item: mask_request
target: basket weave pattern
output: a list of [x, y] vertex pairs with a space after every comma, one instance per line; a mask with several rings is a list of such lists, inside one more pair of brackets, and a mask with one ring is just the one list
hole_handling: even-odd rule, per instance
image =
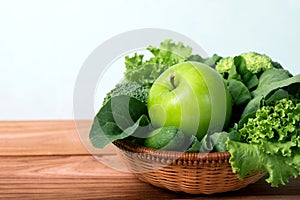
[[256, 172], [243, 178], [243, 180], [239, 180], [236, 174], [233, 173], [229, 162], [230, 154], [229, 152], [200, 153], [184, 153], [180, 152], [156, 150], [144, 147], [126, 140], [118, 140], [113, 143], [119, 148], [121, 156], [131, 172], [132, 172], [141, 180], [155, 186], [168, 189], [173, 191], [194, 194], [210, 194], [237, 190], [257, 181], [264, 176], [264, 172]]

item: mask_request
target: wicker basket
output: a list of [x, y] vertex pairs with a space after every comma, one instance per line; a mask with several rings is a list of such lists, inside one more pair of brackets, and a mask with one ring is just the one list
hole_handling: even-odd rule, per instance
[[183, 192], [191, 194], [211, 194], [237, 190], [257, 181], [264, 176], [264, 172], [256, 172], [243, 178], [243, 180], [239, 180], [236, 174], [233, 173], [229, 162], [230, 152], [224, 152], [221, 153], [217, 152], [204, 154], [198, 153], [186, 153], [171, 151], [165, 151], [150, 149], [126, 140], [119, 140], [114, 142], [120, 151], [121, 156], [127, 165], [130, 171], [134, 173], [139, 179], [155, 186], [178, 192]]

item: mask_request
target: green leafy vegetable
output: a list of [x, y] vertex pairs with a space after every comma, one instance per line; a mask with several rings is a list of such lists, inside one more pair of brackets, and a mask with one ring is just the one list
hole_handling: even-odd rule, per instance
[[273, 186], [277, 186], [280, 184], [285, 184], [291, 176], [296, 178], [300, 173], [299, 157], [300, 137], [300, 131], [299, 127], [300, 123], [300, 103], [296, 103], [292, 100], [285, 98], [274, 102], [269, 105], [266, 105], [257, 110], [254, 118], [250, 118], [239, 131], [243, 140], [248, 143], [240, 143], [229, 140], [227, 142], [227, 147], [232, 156], [230, 162], [235, 172], [238, 172], [240, 177], [250, 174], [256, 170], [261, 170], [267, 172], [271, 176], [266, 180]]
[[149, 90], [150, 88], [146, 86], [143, 86], [139, 84], [135, 83], [130, 83], [122, 82], [124, 83], [117, 84], [114, 89], [113, 89], [108, 93], [104, 99], [103, 104], [103, 105], [107, 103], [112, 97], [124, 95], [129, 96], [135, 98], [143, 103], [147, 104]]
[[131, 135], [136, 134], [146, 134], [149, 130], [148, 124], [149, 124], [147, 108], [145, 104], [138, 100], [129, 96], [122, 95], [113, 97], [102, 107], [95, 117], [91, 128], [89, 138], [94, 147], [101, 148], [105, 147], [108, 144], [116, 140], [125, 138]]
[[256, 113], [256, 118], [250, 118], [248, 121], [240, 131], [240, 132], [247, 142], [252, 143], [258, 143], [262, 139], [270, 139], [274, 138], [278, 141], [281, 142], [298, 135], [298, 133], [300, 137], [300, 130], [298, 130], [300, 122], [300, 104], [295, 105], [293, 101], [285, 98], [276, 102], [273, 106], [273, 104], [260, 108]]
[[[245, 64], [247, 69], [254, 74], [258, 74], [268, 69], [274, 68], [272, 60], [266, 55], [257, 53], [255, 52], [247, 52], [249, 53], [244, 53], [239, 55], [245, 60]], [[217, 64], [216, 69], [221, 73], [229, 72], [231, 68], [234, 64], [234, 60], [232, 57], [228, 57], [221, 60]], [[277, 64], [276, 67], [278, 66]]]
[[147, 147], [156, 149], [167, 150], [180, 150], [184, 151], [185, 150], [187, 145], [186, 141], [186, 136], [178, 127], [170, 126], [168, 127], [163, 127], [156, 129], [150, 133], [146, 139], [145, 138], [144, 145]]
[[251, 95], [247, 87], [240, 81], [238, 81], [233, 79], [228, 82], [228, 88], [231, 95], [233, 104], [239, 106], [237, 105], [241, 105], [247, 103], [251, 100]]
[[155, 48], [157, 47], [149, 46], [147, 49], [155, 56], [151, 58], [150, 58], [149, 62], [152, 63], [156, 63], [164, 65], [171, 66], [178, 63], [186, 60], [192, 53], [192, 48], [188, 46], [183, 45], [182, 41], [177, 43], [177, 44], [173, 42], [169, 39], [164, 41], [160, 43], [160, 48]]
[[214, 68], [215, 68], [217, 62], [222, 59], [222, 57], [216, 54], [213, 54], [212, 57], [204, 58], [199, 55], [192, 55], [186, 60], [189, 61], [193, 61], [200, 62], [206, 64], [211, 67]]
[[143, 55], [134, 54], [133, 57], [126, 56], [125, 61], [126, 68], [125, 75], [126, 80], [130, 82], [135, 82], [141, 85], [152, 85], [158, 76], [168, 68], [173, 65], [186, 60], [190, 57], [192, 53], [192, 49], [188, 46], [184, 46], [182, 42], [175, 43], [170, 40], [166, 40], [161, 43], [159, 48], [154, 47], [150, 45], [147, 49], [155, 56], [146, 61], [143, 61]]
[[238, 132], [234, 130], [230, 132], [218, 132], [210, 134], [205, 135], [200, 142], [195, 136], [192, 136], [191, 139], [191, 144], [187, 152], [196, 152], [207, 153], [213, 151], [213, 150], [219, 152], [227, 152], [226, 141], [228, 138], [234, 141], [238, 141], [240, 140], [240, 136]]
[[[290, 86], [295, 86], [296, 83], [299, 89], [300, 83], [300, 74], [292, 77], [287, 77], [286, 75], [284, 79], [277, 81], [271, 82], [268, 84], [261, 84], [258, 88], [251, 93], [254, 98], [250, 100], [250, 101], [246, 106], [241, 116], [241, 120], [244, 121], [246, 120], [242, 118], [247, 118], [247, 117], [250, 113], [250, 115], [254, 113], [261, 107], [262, 103], [263, 100], [268, 101], [269, 98], [275, 99], [274, 98], [280, 99], [279, 96], [280, 94], [280, 97], [284, 97], [283, 95], [283, 91], [279, 92], [275, 92], [280, 89], [285, 89], [283, 90], [288, 91]], [[269, 74], [267, 77], [271, 79], [273, 79], [271, 76], [270, 72], [272, 72], [273, 76], [277, 76], [277, 71], [275, 70], [281, 70], [279, 69], [274, 70], [270, 71], [266, 70], [268, 71], [264, 72]], [[289, 93], [292, 95], [298, 95], [295, 93]], [[265, 77], [262, 73], [261, 78]], [[285, 76], [281, 76], [282, 78]]]
[[[192, 49], [180, 42], [176, 44], [171, 40], [166, 40], [161, 43], [159, 48], [150, 46], [146, 49], [154, 55], [145, 61], [144, 56], [136, 53], [132, 56], [126, 56], [125, 61], [126, 70], [124, 74], [125, 79], [109, 92], [105, 98], [102, 107], [95, 117], [90, 133], [90, 140], [95, 147], [102, 148], [113, 141], [130, 137], [133, 141], [155, 149], [174, 150], [192, 152], [207, 152], [216, 151], [220, 152], [229, 151], [231, 155], [230, 161], [233, 171], [238, 173], [239, 179], [256, 171], [263, 171], [269, 174], [267, 181], [273, 186], [287, 183], [290, 177], [297, 177], [300, 173], [300, 75], [293, 76], [279, 64], [266, 55], [253, 52], [244, 53], [237, 56], [223, 58], [215, 53], [212, 57], [206, 58], [192, 54]], [[233, 105], [233, 113], [230, 123], [222, 132], [208, 133], [199, 141], [194, 135], [188, 136], [177, 127], [163, 127], [153, 130], [148, 118], [147, 104], [149, 89], [157, 78], [170, 67], [183, 61], [194, 61], [203, 63], [216, 69], [222, 76], [229, 90]]]
[[285, 79], [278, 81], [273, 82], [268, 84], [264, 84], [264, 85], [259, 87], [255, 90], [252, 93], [252, 94], [254, 97], [259, 96], [265, 96], [269, 94], [271, 92], [277, 89], [286, 87], [291, 85], [295, 83], [300, 83], [300, 74], [297, 75], [286, 79]]
[[291, 75], [287, 70], [281, 69], [274, 69], [276, 68], [267, 70], [263, 73], [262, 74], [259, 79], [259, 83], [258, 86], [259, 88], [267, 86], [275, 82], [287, 79], [290, 77], [291, 77]]
[[[227, 140], [227, 147], [231, 153], [230, 162], [234, 173], [238, 173], [239, 178], [242, 179], [245, 175], [250, 174], [256, 171], [263, 171], [267, 172], [270, 176], [265, 180], [269, 183], [271, 183], [271, 186], [275, 187], [281, 184], [285, 185], [284, 184], [288, 182], [289, 178], [293, 177], [296, 178], [300, 173], [300, 153], [299, 149], [295, 150], [291, 156], [292, 157], [285, 157], [280, 154], [276, 154], [272, 155], [262, 151], [258, 144], [250, 144]], [[272, 146], [268, 148], [273, 148]]]

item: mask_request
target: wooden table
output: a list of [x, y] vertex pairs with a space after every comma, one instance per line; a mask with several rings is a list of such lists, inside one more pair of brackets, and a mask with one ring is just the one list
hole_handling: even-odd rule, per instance
[[[238, 191], [214, 195], [189, 195], [180, 193], [176, 193], [151, 186], [136, 179], [134, 175], [127, 173], [114, 170], [98, 161], [90, 154], [82, 143], [73, 120], [67, 121], [0, 121], [0, 199], [7, 199], [107, 199], [108, 197], [117, 199], [273, 199], [300, 199], [300, 178], [292, 180], [288, 185], [277, 188], [271, 188], [263, 179], [258, 182]], [[109, 152], [102, 151], [101, 157], [113, 161], [117, 156]], [[88, 133], [90, 122], [82, 122], [81, 131]]]

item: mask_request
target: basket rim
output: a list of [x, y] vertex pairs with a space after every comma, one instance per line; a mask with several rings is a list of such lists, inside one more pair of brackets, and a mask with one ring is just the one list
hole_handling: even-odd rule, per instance
[[190, 161], [194, 160], [205, 161], [212, 161], [229, 160], [230, 156], [230, 152], [210, 152], [206, 153], [188, 152], [173, 151], [165, 150], [159, 150], [147, 147], [144, 146], [133, 142], [127, 139], [122, 139], [112, 142], [116, 146], [120, 149], [127, 152], [132, 153], [140, 154], [154, 157], [158, 158], [169, 159], [177, 160]]

